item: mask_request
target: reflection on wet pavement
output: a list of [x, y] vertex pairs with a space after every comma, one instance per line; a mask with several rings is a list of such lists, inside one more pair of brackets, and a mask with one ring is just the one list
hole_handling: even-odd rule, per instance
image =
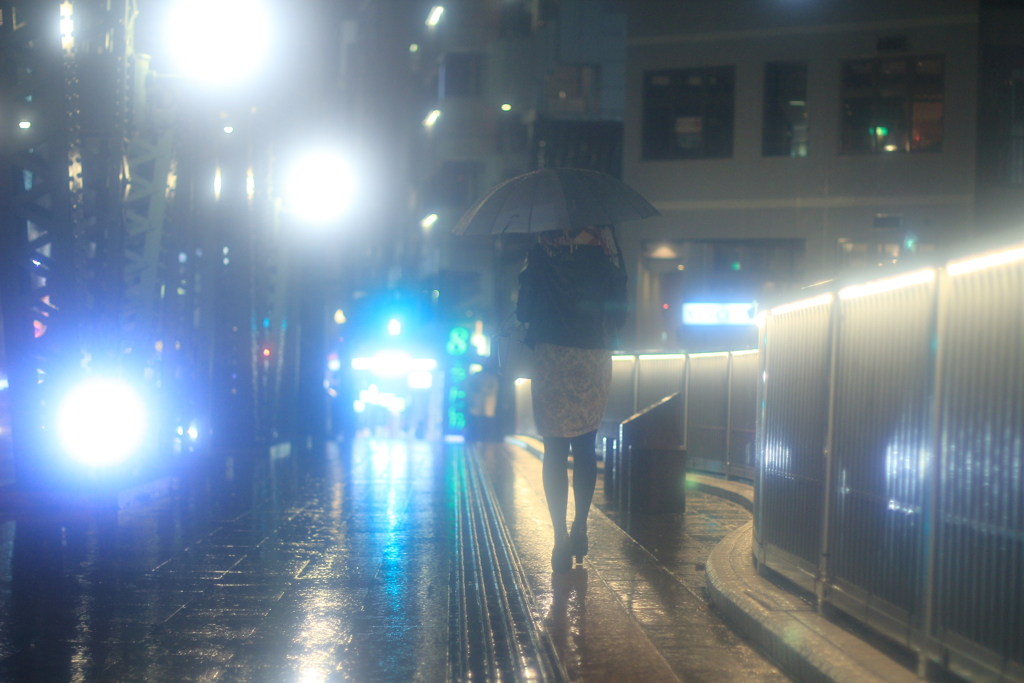
[[281, 682], [443, 680], [446, 674], [449, 562], [451, 546], [445, 454], [423, 442], [366, 442], [347, 452], [329, 443], [326, 457], [221, 458], [203, 472], [176, 482], [160, 482], [121, 511], [69, 518], [7, 518], [0, 525], [0, 681], [255, 681]]
[[[730, 631], [710, 608], [703, 592], [703, 563], [716, 541], [747, 519], [745, 511], [712, 497], [691, 493], [686, 516], [655, 516], [624, 521], [640, 544], [596, 508], [590, 523], [591, 551], [585, 564], [560, 577], [550, 573], [551, 532], [542, 490], [540, 461], [520, 449], [502, 444], [436, 447], [422, 442], [365, 440], [347, 450], [330, 443], [322, 450], [274, 457], [237, 453], [213, 458], [187, 476], [153, 482], [121, 495], [121, 506], [68, 513], [54, 510], [0, 519], [0, 681], [325, 683], [331, 681], [416, 681], [533, 679], [551, 672], [551, 646], [568, 681], [783, 681], [779, 671]], [[510, 540], [518, 556], [507, 554]]]
[[568, 575], [552, 575], [550, 568], [551, 530], [542, 490], [540, 461], [521, 448], [510, 445], [478, 446], [479, 457], [488, 467], [492, 483], [521, 560], [527, 572], [535, 602], [569, 676], [572, 681], [782, 681], [789, 680], [778, 668], [736, 635], [712, 609], [704, 592], [704, 564], [712, 547], [729, 532], [750, 520], [747, 511], [723, 500], [695, 492], [688, 493], [686, 515], [651, 515], [624, 521], [639, 544], [602, 511], [603, 499], [599, 486], [589, 524], [591, 550], [583, 567], [577, 566]]

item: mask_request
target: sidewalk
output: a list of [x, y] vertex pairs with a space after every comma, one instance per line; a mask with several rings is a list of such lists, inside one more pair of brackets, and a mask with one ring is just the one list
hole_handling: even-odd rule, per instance
[[[479, 459], [484, 463], [514, 544], [527, 575], [534, 602], [570, 681], [720, 682], [727, 681], [774, 683], [789, 680], [781, 670], [733, 631], [712, 607], [704, 587], [704, 562], [717, 543], [749, 521], [749, 513], [737, 504], [700, 492], [692, 492], [686, 515], [653, 516], [645, 523], [635, 517], [636, 527], [651, 531], [639, 541], [629, 536], [604, 511], [600, 482], [589, 524], [591, 551], [583, 567], [576, 567], [567, 575], [553, 575], [550, 568], [551, 532], [542, 486], [540, 460], [517, 445], [484, 444], [476, 446]], [[682, 529], [682, 533], [662, 533], [670, 528]]]
[[[605, 577], [605, 571], [612, 569], [607, 583], [644, 634], [680, 680], [745, 680], [745, 675], [769, 681], [783, 679], [786, 674], [803, 683], [912, 683], [921, 680], [911, 671], [861, 639], [818, 614], [811, 605], [757, 574], [751, 557], [753, 488], [745, 484], [690, 472], [686, 515], [635, 515], [629, 520], [605, 505], [600, 477], [594, 505], [600, 510], [590, 528], [612, 525], [628, 542], [593, 544], [587, 567]], [[533, 469], [540, 471], [541, 442], [518, 436], [510, 449], [533, 453], [535, 465], [527, 464], [519, 454], [510, 456], [525, 476]], [[688, 616], [691, 603], [669, 588], [680, 584], [707, 616], [703, 623]], [[726, 624], [744, 637], [741, 648], [715, 630]], [[614, 574], [633, 560], [635, 576], [624, 583]], [[551, 535], [544, 523], [538, 532]], [[598, 537], [610, 540], [605, 532]]]

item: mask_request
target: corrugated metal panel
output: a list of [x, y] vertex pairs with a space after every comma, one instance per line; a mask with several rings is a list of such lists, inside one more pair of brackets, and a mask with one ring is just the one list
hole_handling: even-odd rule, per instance
[[632, 415], [637, 412], [635, 404], [635, 382], [634, 373], [636, 366], [636, 356], [621, 355], [613, 357], [613, 363], [612, 382], [608, 404], [605, 414], [605, 419], [615, 422], [617, 433], [617, 425]]
[[599, 432], [599, 437], [606, 437], [612, 439], [619, 439], [619, 424], [635, 413], [636, 381], [634, 374], [637, 364], [636, 355], [613, 355], [612, 380], [608, 402]]
[[[759, 491], [762, 517], [759, 521], [760, 538], [768, 550], [762, 556], [769, 565], [806, 586], [807, 576], [812, 582], [817, 570], [823, 507], [824, 448], [829, 398], [831, 295], [826, 295], [805, 302], [775, 309], [767, 322], [764, 436]], [[804, 580], [788, 566], [779, 566], [772, 558], [788, 557], [800, 565]], [[772, 553], [775, 548], [784, 553]]]
[[728, 414], [728, 379], [729, 353], [693, 354], [689, 357], [688, 399], [686, 407], [686, 445], [688, 462], [692, 468], [726, 473], [726, 433]]
[[[942, 343], [940, 460], [936, 516], [935, 605], [935, 635], [951, 649], [970, 659], [988, 660], [989, 668], [1017, 670], [1006, 678], [1024, 679], [1024, 412], [1024, 262], [1004, 263], [1015, 255], [1009, 251], [1002, 256], [952, 265], [941, 305]], [[964, 638], [982, 648], [960, 647]]]
[[532, 397], [532, 384], [530, 379], [517, 379], [514, 386], [515, 394], [515, 412], [516, 434], [531, 436], [538, 436], [537, 430], [534, 419]]
[[829, 581], [834, 584], [828, 598], [844, 610], [858, 614], [876, 628], [906, 642], [907, 626], [918, 623], [922, 605], [926, 455], [929, 444], [935, 298], [934, 271], [927, 270], [860, 288], [840, 290], [836, 372], [833, 409], [831, 507], [827, 560]]
[[675, 446], [681, 446], [683, 430], [685, 403], [685, 388], [684, 383], [687, 358], [685, 354], [661, 354], [657, 355], [640, 355], [638, 363], [637, 392], [637, 413], [671, 395], [677, 393], [681, 396], [674, 404], [678, 409], [677, 421], [681, 440]]
[[683, 383], [686, 364], [686, 354], [666, 354], [662, 355], [639, 355], [639, 366], [637, 411], [638, 412], [672, 394], [677, 392], [682, 393], [684, 389]]
[[756, 350], [751, 352], [733, 352], [731, 363], [729, 397], [729, 420], [728, 467], [730, 475], [753, 479], [755, 463], [754, 440], [756, 423], [757, 397], [760, 369], [760, 361]]

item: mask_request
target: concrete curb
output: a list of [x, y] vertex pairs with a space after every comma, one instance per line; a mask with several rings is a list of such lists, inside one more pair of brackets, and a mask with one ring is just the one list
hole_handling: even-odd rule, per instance
[[750, 485], [727, 480], [717, 477], [691, 472], [687, 472], [687, 485], [695, 490], [722, 498], [745, 508], [748, 512], [752, 513], [754, 504], [753, 489]]
[[707, 587], [712, 601], [729, 623], [763, 651], [791, 676], [802, 683], [920, 683], [920, 678], [859, 638], [827, 620], [801, 599], [781, 589], [757, 574], [752, 557], [752, 523], [748, 523], [728, 536], [712, 551], [706, 565]]

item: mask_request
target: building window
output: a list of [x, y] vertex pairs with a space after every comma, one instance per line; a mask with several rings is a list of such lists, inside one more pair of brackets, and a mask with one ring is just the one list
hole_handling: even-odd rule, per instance
[[944, 62], [941, 56], [923, 57], [892, 57], [845, 61], [842, 68], [842, 92], [843, 106], [842, 153], [876, 153], [942, 151], [943, 134]]
[[480, 95], [482, 79], [483, 55], [476, 53], [449, 53], [444, 56], [439, 75], [439, 99], [454, 97], [475, 97]]
[[653, 71], [645, 73], [644, 86], [644, 114], [642, 156], [646, 160], [727, 158], [732, 156], [733, 140], [735, 67], [723, 67]]
[[565, 114], [570, 115], [584, 114], [596, 111], [599, 107], [598, 88], [598, 68], [592, 65], [561, 65], [546, 76], [546, 98], [549, 113], [555, 115]]
[[763, 156], [776, 156], [807, 157], [808, 128], [806, 102], [808, 69], [806, 63], [767, 63], [765, 69], [763, 116]]

